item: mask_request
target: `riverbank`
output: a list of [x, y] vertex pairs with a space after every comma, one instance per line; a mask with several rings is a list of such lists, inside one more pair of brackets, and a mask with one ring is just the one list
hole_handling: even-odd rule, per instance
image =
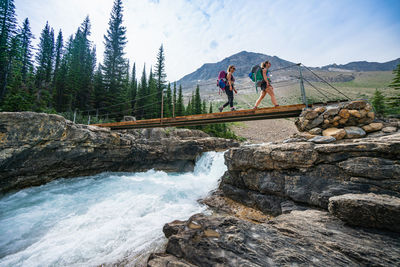
[[[367, 265], [380, 266], [399, 266], [400, 242], [400, 153], [400, 132], [389, 135], [359, 139], [347, 140], [329, 144], [316, 144], [309, 142], [278, 143], [247, 146], [231, 149], [225, 153], [225, 160], [228, 170], [221, 179], [219, 190], [203, 201], [213, 209], [213, 215], [195, 214], [186, 221], [174, 222], [164, 226], [164, 233], [168, 240], [165, 253], [152, 254], [149, 259], [148, 266], [166, 266], [175, 264], [185, 266], [272, 266], [290, 265], [309, 266], [363, 266]], [[234, 200], [249, 208], [242, 208], [238, 216], [229, 199]], [[267, 215], [275, 215], [273, 219], [268, 219]]]
[[0, 116], [0, 192], [6, 192], [32, 186], [42, 185], [55, 179], [86, 176], [106, 172], [140, 172], [152, 169], [170, 172], [185, 172], [193, 170], [196, 158], [202, 153], [208, 151], [219, 151], [239, 145], [237, 141], [211, 137], [201, 131], [182, 129], [151, 129], [114, 132], [106, 128], [77, 124], [71, 122], [58, 115], [28, 112], [20, 112], [16, 113], [2, 112]]

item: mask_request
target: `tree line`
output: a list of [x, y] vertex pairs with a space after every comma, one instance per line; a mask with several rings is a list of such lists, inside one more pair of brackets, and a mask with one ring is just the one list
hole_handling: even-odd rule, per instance
[[[66, 116], [78, 111], [81, 115], [92, 115], [92, 122], [107, 121], [119, 121], [126, 115], [131, 115], [139, 119], [159, 118], [161, 114], [161, 102], [163, 102], [163, 117], [188, 115], [212, 112], [212, 105], [207, 106], [205, 101], [201, 99], [199, 85], [185, 107], [183, 98], [182, 87], [166, 82], [164, 47], [160, 45], [154, 68], [150, 68], [150, 73], [146, 74], [146, 65], [144, 65], [140, 80], [136, 78], [136, 64], [131, 65], [125, 54], [124, 50], [127, 43], [126, 28], [123, 24], [123, 9], [122, 0], [115, 0], [111, 12], [107, 30], [104, 38], [105, 49], [102, 63], [98, 63], [96, 57], [96, 46], [90, 41], [91, 31], [91, 24], [89, 16], [85, 18], [74, 34], [65, 39], [61, 28], [56, 35], [53, 28], [47, 23], [41, 32], [38, 46], [35, 50], [31, 42], [35, 38], [31, 31], [29, 18], [23, 21], [22, 25], [18, 25], [15, 12], [14, 0], [0, 0], [0, 111], [30, 111], [56, 113]], [[211, 132], [221, 132], [225, 134], [229, 131], [225, 125], [215, 125], [201, 128]]]

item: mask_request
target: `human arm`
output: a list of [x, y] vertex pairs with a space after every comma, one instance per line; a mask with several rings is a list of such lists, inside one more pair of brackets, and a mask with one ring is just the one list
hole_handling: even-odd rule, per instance
[[233, 89], [231, 78], [232, 78], [232, 74], [229, 72], [228, 71], [227, 78], [227, 83], [228, 81], [230, 91], [234, 90]]

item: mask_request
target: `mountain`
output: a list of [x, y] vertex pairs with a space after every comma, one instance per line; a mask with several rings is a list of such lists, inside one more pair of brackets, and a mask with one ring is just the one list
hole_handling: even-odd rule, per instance
[[333, 64], [321, 67], [320, 69], [323, 70], [339, 70], [360, 71], [390, 71], [394, 70], [397, 65], [400, 64], [400, 58], [387, 62], [382, 63], [362, 61], [352, 62], [342, 65]]
[[[243, 51], [222, 60], [222, 61], [215, 63], [207, 63], [205, 64], [195, 71], [185, 76], [178, 81], [177, 84], [188, 85], [195, 85], [199, 80], [203, 81], [217, 78], [218, 74], [221, 70], [226, 70], [229, 65], [235, 65], [236, 67], [235, 77], [243, 77], [247, 76], [253, 66], [269, 59], [272, 65], [271, 70], [289, 66], [295, 64], [295, 63], [282, 59], [276, 56], [270, 56], [265, 54]], [[324, 71], [341, 71], [345, 72], [364, 71], [392, 71], [400, 62], [400, 58], [395, 60], [383, 63], [362, 61], [347, 63], [349, 64], [341, 65], [333, 64], [312, 69]]]
[[226, 58], [219, 62], [215, 63], [207, 63], [192, 73], [188, 74], [176, 82], [179, 84], [185, 84], [197, 82], [199, 80], [206, 80], [214, 78], [216, 80], [219, 72], [222, 70], [226, 71], [229, 65], [235, 65], [236, 68], [235, 77], [243, 77], [247, 76], [253, 66], [267, 60], [271, 62], [273, 69], [290, 66], [295, 63], [287, 61], [275, 56], [269, 56], [264, 54], [243, 51]]

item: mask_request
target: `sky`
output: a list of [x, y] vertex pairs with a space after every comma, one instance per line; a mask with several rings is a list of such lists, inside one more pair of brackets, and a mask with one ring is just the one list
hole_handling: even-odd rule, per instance
[[[400, 57], [400, 0], [203, 0], [123, 0], [123, 24], [127, 29], [128, 42], [124, 51], [131, 64], [135, 61], [139, 77], [145, 63], [147, 69], [155, 65], [156, 58], [160, 45], [164, 45], [167, 80], [175, 81], [199, 68], [204, 64], [217, 62], [236, 53], [243, 51], [262, 53], [294, 62], [299, 62], [312, 67], [322, 66], [334, 63], [343, 64], [353, 61], [363, 61], [386, 62]], [[56, 33], [61, 29], [65, 40], [76, 31], [87, 15], [91, 19], [92, 33], [89, 39], [96, 45], [98, 62], [102, 63], [104, 50], [104, 35], [107, 29], [114, 0], [14, 0], [19, 25], [27, 17], [30, 21], [32, 31], [36, 38], [34, 42], [35, 47], [47, 20]]]

